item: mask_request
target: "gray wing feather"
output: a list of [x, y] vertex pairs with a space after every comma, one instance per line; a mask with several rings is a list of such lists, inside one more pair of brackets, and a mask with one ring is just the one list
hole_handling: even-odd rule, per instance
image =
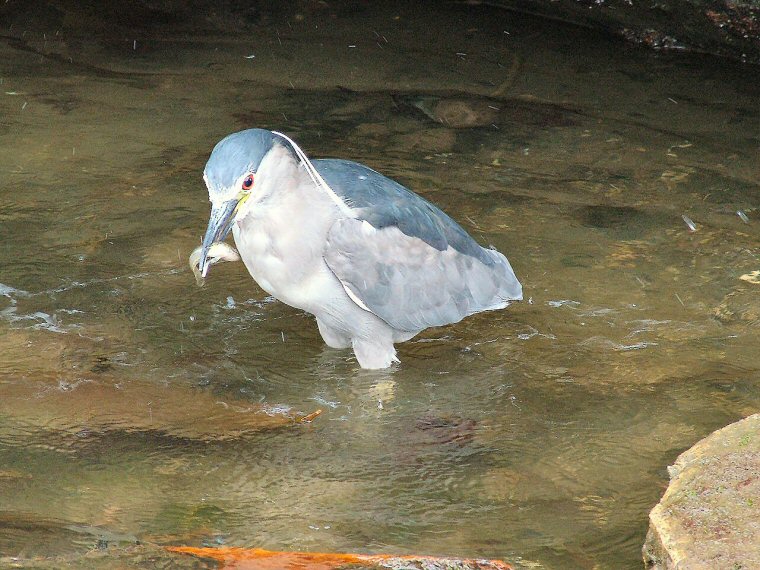
[[505, 257], [494, 250], [480, 249], [490, 263], [482, 263], [479, 258], [461, 252], [449, 246], [442, 250], [432, 246], [420, 238], [408, 235], [396, 226], [389, 225], [379, 230], [365, 220], [345, 219], [335, 223], [328, 234], [328, 243], [324, 255], [325, 261], [352, 297], [359, 299], [364, 306], [396, 329], [406, 331], [418, 331], [431, 326], [437, 326], [457, 322], [471, 313], [505, 307], [511, 300], [522, 299], [521, 287]]
[[489, 266], [493, 264], [492, 258], [453, 220], [437, 207], [397, 182], [364, 165], [352, 161], [337, 159], [322, 159], [312, 161], [315, 167], [334, 191], [352, 207], [358, 211], [358, 217], [368, 222], [377, 229], [396, 227], [406, 235], [418, 238], [441, 252], [449, 247], [479, 260]]

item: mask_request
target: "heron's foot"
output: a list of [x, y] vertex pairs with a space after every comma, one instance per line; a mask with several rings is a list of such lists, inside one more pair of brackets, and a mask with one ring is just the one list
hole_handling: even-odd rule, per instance
[[326, 324], [318, 318], [316, 318], [319, 331], [325, 343], [331, 348], [342, 349], [348, 348], [352, 346], [351, 340], [349, 336]]
[[369, 340], [367, 339], [353, 339], [352, 344], [354, 352], [358, 362], [362, 368], [369, 369], [381, 369], [390, 367], [395, 362], [399, 362], [397, 357], [395, 348], [391, 341], [383, 342], [378, 339]]

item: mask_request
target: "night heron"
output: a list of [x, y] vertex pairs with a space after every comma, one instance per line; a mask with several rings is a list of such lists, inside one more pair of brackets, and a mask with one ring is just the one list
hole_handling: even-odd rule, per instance
[[203, 173], [212, 206], [197, 268], [204, 278], [213, 260], [208, 250], [232, 231], [241, 259], [258, 285], [278, 300], [315, 315], [321, 337], [332, 348], [352, 348], [362, 368], [385, 368], [398, 361], [393, 343], [407, 341], [426, 328], [454, 323], [476, 312], [499, 309], [522, 297], [522, 288], [504, 254], [480, 246], [444, 212], [400, 184], [359, 163], [337, 159], [310, 160], [293, 140], [281, 133], [256, 128], [231, 134], [215, 145]]

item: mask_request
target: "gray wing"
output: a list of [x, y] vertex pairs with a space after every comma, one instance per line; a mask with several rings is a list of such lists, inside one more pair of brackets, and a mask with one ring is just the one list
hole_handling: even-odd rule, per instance
[[[455, 222], [439, 209], [402, 186], [366, 167], [345, 161], [314, 161], [315, 165], [330, 186], [357, 209], [359, 218], [340, 220], [331, 228], [324, 256], [326, 262], [355, 301], [399, 330], [412, 331], [457, 322], [471, 313], [505, 307], [511, 300], [522, 299], [522, 289], [507, 259], [497, 251], [482, 248]], [[321, 168], [327, 162], [336, 169]]]
[[351, 161], [335, 159], [312, 160], [315, 167], [334, 191], [350, 205], [359, 211], [360, 219], [366, 220], [375, 228], [397, 227], [407, 236], [417, 237], [441, 252], [450, 246], [460, 252], [476, 258], [486, 265], [492, 265], [492, 260], [478, 244], [453, 220], [437, 207], [397, 182], [364, 165]]

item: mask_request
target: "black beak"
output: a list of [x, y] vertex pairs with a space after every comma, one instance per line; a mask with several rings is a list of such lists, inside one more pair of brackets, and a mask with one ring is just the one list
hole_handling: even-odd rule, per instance
[[199, 270], [202, 277], [206, 277], [210, 265], [207, 257], [209, 249], [213, 243], [219, 242], [223, 241], [230, 232], [235, 216], [236, 209], [238, 205], [238, 200], [230, 200], [218, 205], [212, 205], [212, 208], [208, 225], [202, 244], [201, 256], [199, 262]]

